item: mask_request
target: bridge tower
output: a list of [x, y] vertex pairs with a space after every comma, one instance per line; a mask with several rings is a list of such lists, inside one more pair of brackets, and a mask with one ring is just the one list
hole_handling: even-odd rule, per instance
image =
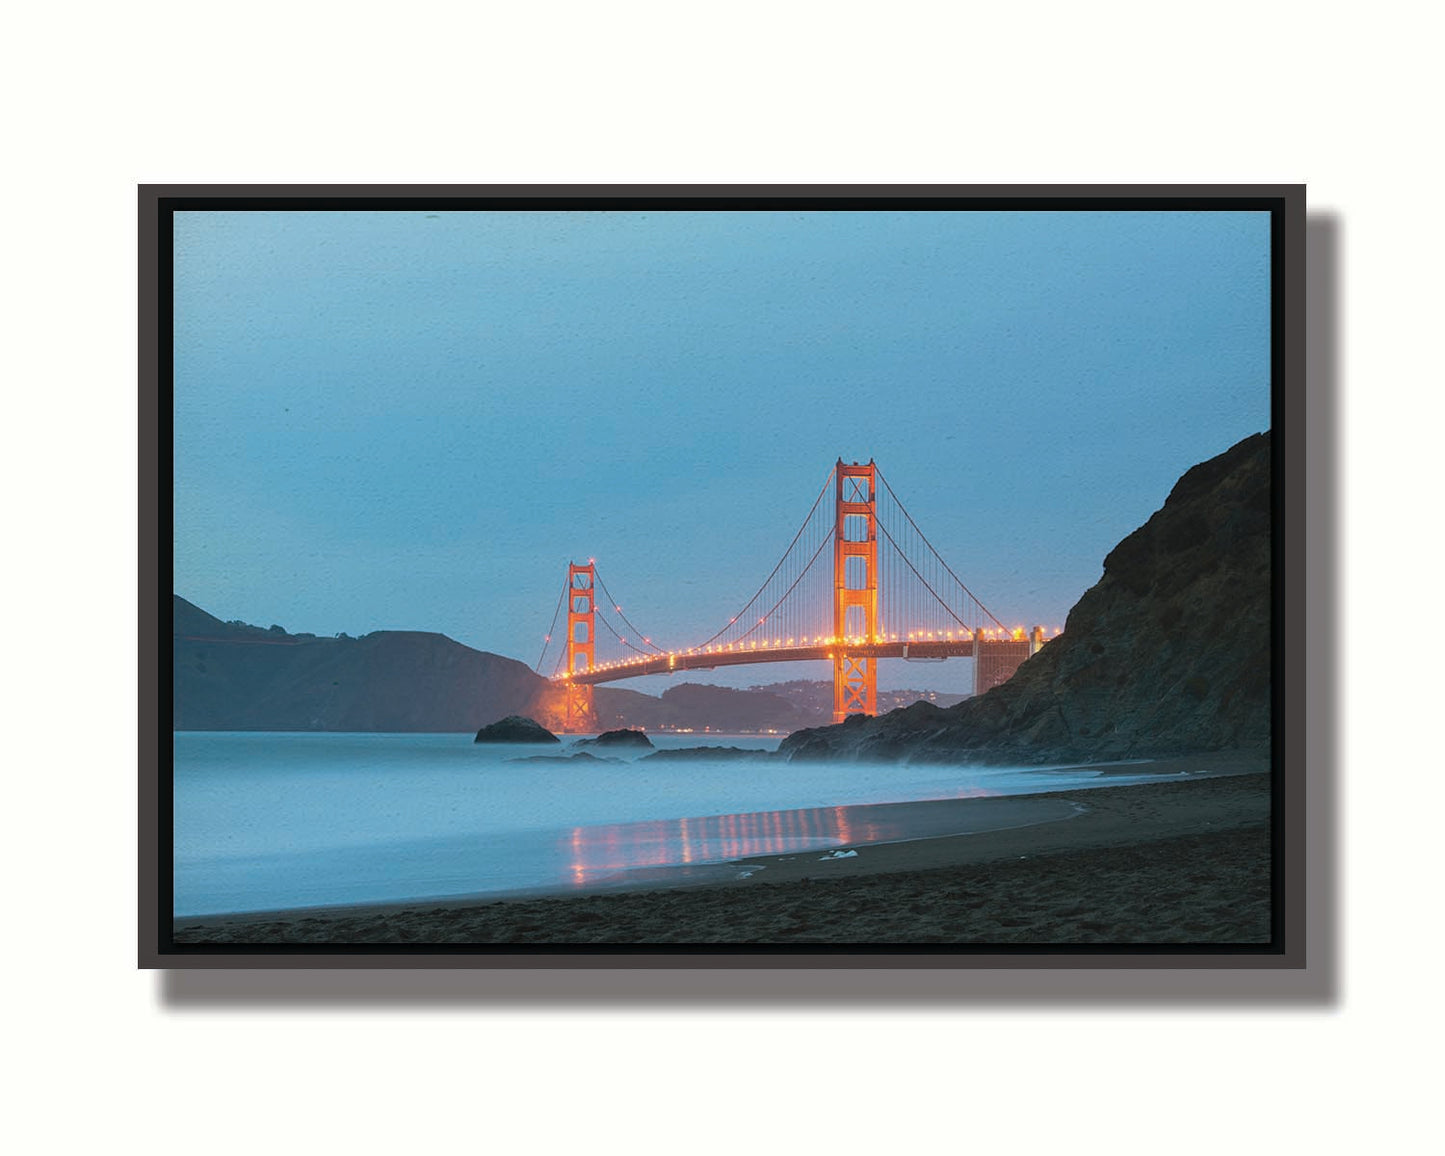
[[570, 733], [590, 730], [595, 722], [593, 687], [572, 682], [571, 675], [591, 670], [595, 664], [595, 564], [590, 560], [585, 566], [569, 562], [566, 667], [567, 674], [565, 730]]
[[858, 645], [877, 642], [878, 592], [878, 564], [876, 466], [872, 459], [865, 465], [845, 465], [840, 458], [836, 466], [833, 653], [834, 679], [833, 723], [837, 723], [856, 713], [876, 714], [877, 658]]

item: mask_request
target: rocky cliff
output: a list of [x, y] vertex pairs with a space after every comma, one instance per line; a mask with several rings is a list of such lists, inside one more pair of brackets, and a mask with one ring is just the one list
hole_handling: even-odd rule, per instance
[[1087, 761], [1246, 749], [1267, 751], [1271, 732], [1271, 441], [1267, 433], [1255, 435], [1183, 474], [1161, 509], [1106, 556], [1103, 577], [1071, 609], [1064, 632], [1023, 665], [1006, 685], [944, 710], [924, 702], [877, 718], [855, 717], [840, 725], [795, 732], [781, 747], [790, 757], [998, 762]]

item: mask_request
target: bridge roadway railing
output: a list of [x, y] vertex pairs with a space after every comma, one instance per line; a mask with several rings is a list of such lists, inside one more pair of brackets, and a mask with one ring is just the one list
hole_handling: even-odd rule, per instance
[[[924, 641], [864, 643], [843, 645], [773, 646], [705, 652], [680, 652], [624, 661], [573, 674], [569, 681], [579, 685], [593, 685], [651, 675], [762, 663], [830, 660], [838, 652], [860, 657], [918, 659], [923, 660], [974, 656], [973, 640], [932, 640]], [[1022, 661], [1031, 653], [1028, 639], [984, 639], [980, 644], [984, 658]], [[556, 681], [568, 681], [564, 675]]]

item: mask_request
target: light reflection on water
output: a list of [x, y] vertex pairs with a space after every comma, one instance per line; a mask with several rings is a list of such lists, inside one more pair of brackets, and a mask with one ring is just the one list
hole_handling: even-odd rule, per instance
[[[888, 842], [929, 833], [950, 833], [957, 821], [944, 819], [938, 832], [920, 831], [920, 817], [895, 808], [861, 806], [833, 806], [613, 824], [573, 828], [565, 841], [570, 859], [570, 881], [577, 887], [591, 886], [621, 872], [647, 868], [723, 863], [743, 859], [854, 844]], [[999, 793], [978, 786], [949, 793], [954, 798], [995, 796]]]

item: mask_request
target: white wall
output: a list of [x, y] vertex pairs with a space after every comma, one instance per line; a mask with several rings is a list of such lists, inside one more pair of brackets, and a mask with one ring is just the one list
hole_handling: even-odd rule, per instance
[[[315, 5], [26, 7], [8, 18], [6, 243], [6, 490], [12, 506], [6, 584], [12, 674], [6, 856], [10, 993], [6, 1052], [22, 1065], [9, 1122], [39, 1137], [26, 1151], [103, 1151], [123, 1137], [180, 1151], [433, 1150], [553, 1151], [940, 1150], [1258, 1151], [1297, 1143], [1321, 1150], [1386, 1149], [1424, 1116], [1424, 1069], [1410, 1049], [1440, 1028], [1433, 992], [1440, 802], [1429, 639], [1439, 608], [1432, 554], [1438, 477], [1440, 245], [1435, 194], [1438, 18], [1423, 5], [1378, 3], [1348, 14], [1299, 3], [942, 5], [767, 4], [723, 5]], [[831, 1005], [508, 1003], [537, 981], [467, 976], [413, 983], [447, 998], [379, 1007], [197, 1003], [134, 968], [134, 184], [143, 181], [380, 181], [1308, 181], [1312, 208], [1337, 215], [1343, 246], [1342, 440], [1345, 663], [1342, 765], [1343, 945], [1337, 997], [1324, 1003], [1058, 1004], [971, 997], [977, 976], [801, 981], [842, 988]], [[920, 1005], [867, 1002], [870, 992], [917, 991], [960, 998]], [[1124, 994], [1146, 979], [1123, 973], [1094, 980]], [[638, 1000], [659, 981], [612, 977]]]

